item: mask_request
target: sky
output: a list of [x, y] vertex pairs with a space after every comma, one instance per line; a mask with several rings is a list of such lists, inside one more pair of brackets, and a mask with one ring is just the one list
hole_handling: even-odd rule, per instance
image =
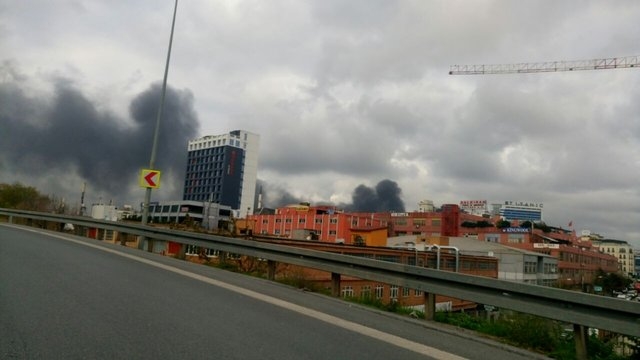
[[[536, 202], [544, 205], [543, 218], [548, 225], [596, 233], [608, 238], [625, 240], [640, 249], [640, 162], [640, 68], [529, 74], [458, 76], [448, 74], [451, 64], [498, 64], [582, 60], [640, 55], [640, 1], [395, 1], [391, 0], [245, 1], [191, 0], [178, 3], [164, 115], [161, 120], [156, 168], [162, 171], [161, 188], [152, 192], [152, 200], [181, 199], [188, 140], [242, 129], [261, 135], [258, 174], [267, 207], [298, 200], [354, 208], [361, 203], [397, 211], [417, 211], [420, 200], [432, 200], [437, 206], [469, 200]], [[91, 1], [0, 0], [0, 183], [22, 183], [77, 206], [86, 183], [85, 203], [141, 204], [145, 192], [138, 184], [139, 170], [148, 167], [166, 59], [174, 0]]]

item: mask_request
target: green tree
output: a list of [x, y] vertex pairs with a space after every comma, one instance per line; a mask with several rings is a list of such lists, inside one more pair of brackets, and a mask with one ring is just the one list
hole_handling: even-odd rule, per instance
[[510, 227], [511, 225], [511, 223], [509, 221], [505, 220], [500, 220], [496, 222], [496, 227], [499, 228], [503, 228]]
[[632, 282], [632, 280], [617, 273], [605, 273], [602, 269], [598, 269], [595, 275], [594, 284], [602, 287], [604, 294], [613, 294], [613, 291], [620, 291], [628, 287]]
[[477, 227], [485, 228], [486, 227], [493, 227], [493, 224], [488, 221], [484, 220], [481, 220], [477, 222]]
[[0, 208], [7, 208], [23, 210], [42, 211], [46, 211], [52, 201], [46, 196], [41, 195], [35, 188], [26, 186], [19, 183], [15, 183], [13, 184], [0, 184]]

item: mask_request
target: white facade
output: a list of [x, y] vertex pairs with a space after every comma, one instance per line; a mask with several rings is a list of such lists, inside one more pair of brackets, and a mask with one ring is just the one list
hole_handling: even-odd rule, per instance
[[[486, 256], [498, 258], [498, 279], [547, 286], [553, 286], [557, 284], [559, 278], [558, 267], [558, 259], [550, 255], [515, 248], [500, 244], [485, 242], [466, 237], [448, 237], [448, 246], [441, 246], [442, 252], [455, 247], [461, 255]], [[411, 249], [418, 251], [432, 250], [429, 244], [420, 241], [417, 235], [407, 235], [389, 238], [387, 242], [387, 247]]]
[[93, 204], [91, 211], [91, 217], [94, 219], [113, 221], [119, 221], [118, 213], [115, 206], [111, 205], [97, 204]]

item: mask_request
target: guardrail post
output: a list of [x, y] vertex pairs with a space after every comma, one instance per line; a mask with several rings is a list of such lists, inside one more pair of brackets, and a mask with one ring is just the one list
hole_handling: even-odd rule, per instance
[[574, 324], [573, 326], [574, 332], [574, 336], [576, 356], [576, 360], [587, 360], [588, 358], [587, 349], [588, 333], [588, 327], [582, 325]]
[[178, 251], [177, 258], [181, 260], [185, 260], [186, 258], [186, 244], [180, 244], [179, 250]]
[[340, 283], [341, 275], [338, 273], [333, 273], [332, 271], [331, 276], [332, 287], [331, 292], [332, 296], [337, 297], [339, 297], [340, 293]]
[[274, 281], [275, 279], [276, 268], [277, 264], [276, 261], [272, 260], [267, 260], [267, 279], [271, 281]]
[[434, 320], [435, 316], [435, 307], [436, 303], [435, 298], [435, 294], [426, 292], [423, 293], [424, 299], [424, 310], [425, 320]]

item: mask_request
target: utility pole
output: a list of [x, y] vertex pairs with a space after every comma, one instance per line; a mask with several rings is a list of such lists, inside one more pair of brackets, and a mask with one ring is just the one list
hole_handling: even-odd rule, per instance
[[[175, 1], [169, 44], [166, 61], [164, 75], [160, 101], [157, 116], [153, 140], [150, 160], [149, 165], [149, 169], [154, 169], [155, 165], [157, 147], [160, 123], [162, 116], [166, 92], [166, 88], [171, 51], [176, 17], [178, 2], [178, 0]], [[143, 206], [142, 225], [146, 225], [148, 221], [149, 211], [149, 206], [152, 188], [147, 186]], [[139, 241], [138, 248], [143, 250], [146, 237], [142, 236]], [[150, 241], [148, 248], [149, 253], [153, 250], [152, 244]]]
[[81, 201], [79, 214], [80, 216], [84, 216], [85, 215], [86, 207], [84, 201], [85, 194], [86, 188], [86, 182], [84, 182], [83, 185], [81, 195]]

